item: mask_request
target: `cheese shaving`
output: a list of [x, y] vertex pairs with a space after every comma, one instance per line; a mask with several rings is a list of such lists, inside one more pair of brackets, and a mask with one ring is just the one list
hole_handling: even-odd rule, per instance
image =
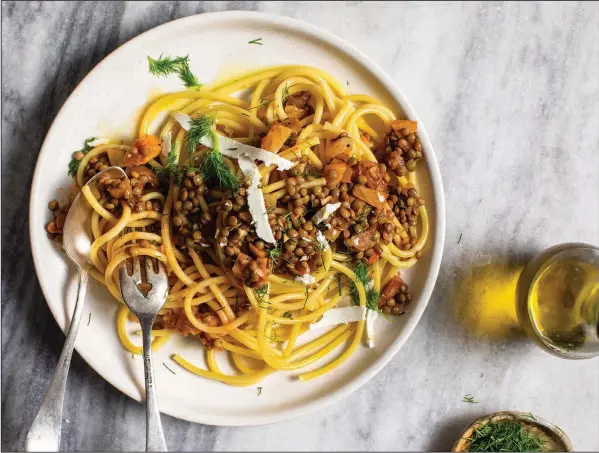
[[329, 249], [329, 244], [327, 240], [323, 234], [320, 230], [317, 230], [316, 236], [316, 240], [319, 244], [322, 251], [325, 251]]
[[366, 327], [365, 329], [366, 341], [369, 348], [374, 348], [374, 324], [378, 316], [378, 312], [371, 310], [367, 310], [366, 319]]
[[252, 222], [255, 226], [258, 237], [269, 243], [276, 243], [272, 230], [268, 221], [268, 214], [265, 206], [263, 194], [259, 187], [261, 176], [257, 166], [251, 158], [241, 155], [238, 158], [238, 164], [245, 177], [248, 179], [250, 184], [247, 191], [247, 196], [249, 211], [252, 217]]
[[352, 307], [335, 308], [331, 309], [324, 313], [321, 319], [317, 322], [310, 325], [310, 330], [319, 328], [332, 326], [365, 320], [367, 315], [367, 311], [366, 307], [360, 306], [350, 306]]
[[[241, 156], [245, 156], [251, 159], [263, 162], [267, 166], [276, 165], [279, 171], [288, 170], [295, 166], [296, 162], [291, 161], [280, 156], [275, 153], [266, 150], [241, 143], [227, 137], [217, 134], [219, 141], [219, 147], [221, 154], [231, 158], [237, 159]], [[172, 115], [182, 128], [189, 132], [191, 117], [181, 112], [174, 112]], [[212, 148], [213, 146], [212, 137], [206, 136], [200, 140], [200, 144]]]
[[108, 138], [97, 138], [93, 140], [88, 142], [87, 141], [87, 145], [92, 147], [96, 147], [100, 145], [106, 144], [110, 141], [109, 140]]
[[310, 285], [316, 282], [315, 278], [312, 275], [308, 274], [303, 274], [305, 275], [297, 276], [295, 277], [295, 281], [306, 285]]
[[166, 135], [161, 137], [162, 143], [161, 155], [164, 157], [167, 157], [171, 150], [172, 145], [171, 144], [171, 138], [170, 133]]
[[311, 220], [314, 225], [318, 224], [326, 220], [337, 210], [338, 210], [342, 203], [329, 203], [322, 208], [313, 216]]
[[[289, 170], [297, 164], [272, 152], [241, 143], [227, 137], [218, 134], [221, 154], [231, 158], [238, 158], [241, 156], [246, 156], [251, 159], [263, 162], [267, 166], [276, 165], [279, 171]], [[212, 147], [212, 142], [210, 138], [206, 137], [200, 140], [200, 143], [205, 146]]]
[[184, 130], [189, 131], [190, 129], [191, 117], [188, 115], [181, 112], [175, 112], [171, 114]]

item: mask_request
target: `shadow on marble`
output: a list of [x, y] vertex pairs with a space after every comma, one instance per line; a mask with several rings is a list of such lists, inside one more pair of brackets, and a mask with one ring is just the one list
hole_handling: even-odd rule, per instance
[[466, 416], [461, 416], [453, 418], [450, 418], [437, 429], [436, 429], [431, 437], [430, 443], [426, 446], [425, 451], [436, 452], [446, 452], [451, 450], [455, 442], [464, 428], [477, 418], [485, 415], [484, 411], [479, 413]]

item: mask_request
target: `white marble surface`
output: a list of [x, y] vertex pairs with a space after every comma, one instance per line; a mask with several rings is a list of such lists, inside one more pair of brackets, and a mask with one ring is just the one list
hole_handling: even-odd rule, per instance
[[[599, 450], [599, 360], [567, 361], [554, 358], [493, 320], [464, 327], [463, 319], [478, 300], [455, 297], [460, 282], [471, 274], [472, 266], [491, 262], [503, 269], [552, 244], [573, 240], [599, 244], [599, 3], [500, 3], [408, 2], [404, 3], [160, 2], [70, 2], [66, 3], [2, 2], [2, 450], [21, 449], [24, 435], [42, 398], [62, 346], [63, 337], [50, 314], [34, 276], [28, 243], [26, 209], [34, 163], [44, 135], [61, 105], [83, 76], [110, 51], [139, 33], [173, 19], [205, 11], [250, 9], [290, 15], [328, 29], [370, 55], [397, 81], [425, 123], [434, 144], [444, 178], [447, 207], [446, 251], [435, 293], [419, 326], [393, 361], [370, 383], [337, 405], [293, 421], [257, 428], [214, 428], [162, 417], [168, 448], [175, 450], [447, 450], [468, 420], [493, 411], [511, 409], [530, 411], [560, 425], [570, 436], [577, 450]], [[139, 450], [143, 448], [144, 407], [122, 395], [76, 356], [70, 374], [62, 448], [66, 450]], [[468, 405], [461, 400], [469, 392], [480, 402]], [[473, 330], [486, 325], [490, 332], [483, 336]]]

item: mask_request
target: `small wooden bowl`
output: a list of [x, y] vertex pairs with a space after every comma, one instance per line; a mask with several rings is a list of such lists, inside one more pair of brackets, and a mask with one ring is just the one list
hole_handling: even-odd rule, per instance
[[529, 413], [514, 411], [506, 411], [502, 412], [498, 412], [481, 417], [475, 420], [463, 430], [459, 438], [454, 445], [452, 451], [455, 452], [469, 452], [470, 439], [475, 429], [491, 421], [498, 421], [510, 419], [520, 421], [524, 424], [526, 430], [534, 435], [547, 437], [544, 446], [546, 451], [556, 451], [569, 452], [573, 451], [573, 447], [569, 438], [559, 427], [535, 415]]

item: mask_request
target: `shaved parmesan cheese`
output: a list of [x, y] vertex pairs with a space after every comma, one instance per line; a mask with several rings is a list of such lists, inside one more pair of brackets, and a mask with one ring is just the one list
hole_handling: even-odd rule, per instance
[[243, 156], [238, 159], [238, 163], [241, 170], [247, 180], [251, 183], [256, 179], [259, 184], [261, 177], [259, 173], [256, 175], [258, 168], [252, 159]]
[[97, 138], [93, 140], [88, 142], [87, 143], [88, 146], [95, 147], [100, 145], [107, 144], [109, 141], [109, 139], [105, 138]]
[[297, 276], [295, 277], [295, 281], [302, 283], [306, 285], [310, 285], [314, 283], [315, 283], [315, 278], [312, 276], [308, 274], [303, 274], [305, 275]]
[[325, 312], [319, 321], [310, 325], [310, 330], [318, 328], [334, 326], [340, 324], [344, 324], [352, 322], [362, 321], [366, 319], [367, 310], [366, 307], [360, 306], [350, 306], [352, 307], [334, 308]]
[[161, 155], [166, 158], [171, 150], [171, 138], [170, 134], [164, 135], [166, 136], [161, 137], [162, 141], [162, 144]]
[[313, 224], [318, 224], [329, 218], [341, 205], [341, 203], [331, 203], [326, 205], [322, 208], [313, 216], [311, 220]]
[[[243, 155], [248, 157], [254, 160], [258, 160], [262, 162], [266, 165], [276, 165], [278, 169], [282, 171], [291, 169], [297, 164], [272, 152], [241, 143], [227, 137], [217, 134], [219, 141], [219, 147], [221, 154], [231, 158], [238, 158]], [[171, 114], [179, 123], [181, 127], [187, 131], [190, 130], [191, 117], [181, 112], [175, 112]], [[210, 147], [213, 147], [212, 136], [205, 136], [200, 140], [200, 144]]]
[[269, 243], [276, 243], [272, 230], [268, 221], [268, 214], [265, 206], [263, 194], [259, 187], [261, 177], [258, 168], [251, 158], [244, 156], [238, 156], [238, 162], [239, 166], [245, 177], [249, 180], [250, 184], [247, 191], [247, 196], [249, 211], [252, 217], [252, 222], [255, 226], [258, 237]]
[[[279, 171], [288, 170], [297, 164], [272, 152], [241, 143], [227, 137], [218, 134], [221, 154], [231, 158], [239, 158], [239, 156], [246, 156], [254, 160], [258, 160], [262, 162], [266, 165], [276, 165]], [[212, 139], [209, 137], [205, 137], [200, 140], [201, 144], [212, 148]]]
[[327, 240], [323, 234], [320, 230], [317, 230], [316, 237], [317, 242], [319, 243], [320, 247], [323, 251], [325, 251], [329, 249], [329, 244]]
[[191, 118], [190, 116], [181, 112], [173, 112], [172, 115], [182, 128], [188, 131], [190, 130], [190, 126]]
[[371, 310], [367, 310], [366, 319], [366, 327], [365, 331], [366, 337], [366, 341], [369, 348], [374, 348], [374, 323], [378, 316], [378, 312]]

